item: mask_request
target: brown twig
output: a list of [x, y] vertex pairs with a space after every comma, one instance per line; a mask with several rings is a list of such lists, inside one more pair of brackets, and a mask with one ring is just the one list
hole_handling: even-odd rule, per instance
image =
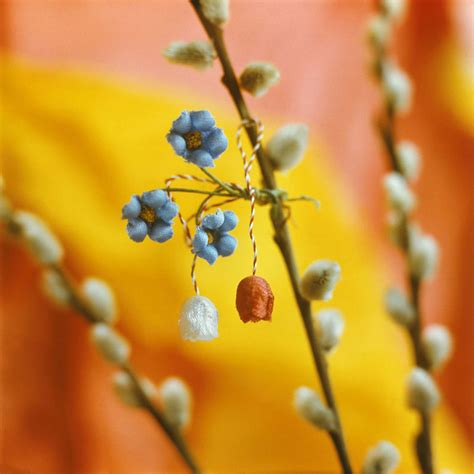
[[[270, 215], [274, 230], [274, 239], [284, 260], [293, 290], [294, 295], [304, 326], [311, 350], [315, 366], [324, 394], [327, 405], [334, 413], [338, 429], [330, 434], [336, 450], [344, 473], [348, 474], [352, 472], [337, 407], [330, 383], [326, 358], [319, 344], [313, 327], [310, 303], [302, 297], [299, 288], [300, 280], [290, 236], [281, 202], [275, 202], [272, 206]], [[234, 70], [226, 48], [222, 29], [209, 22], [203, 14], [198, 0], [191, 0], [191, 4], [215, 49], [223, 71], [222, 82], [227, 89], [242, 120], [249, 124], [244, 127], [253, 147], [257, 144], [257, 128], [244, 99]], [[268, 190], [277, 190], [278, 188], [272, 165], [261, 147], [257, 152], [257, 159], [261, 172], [264, 185]]]

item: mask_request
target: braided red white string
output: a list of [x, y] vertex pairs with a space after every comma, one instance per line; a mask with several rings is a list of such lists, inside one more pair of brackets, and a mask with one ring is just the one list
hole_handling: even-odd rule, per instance
[[[168, 195], [171, 200], [175, 201], [169, 188], [171, 183], [177, 180], [185, 180], [196, 181], [206, 183], [213, 183], [213, 181], [209, 179], [191, 175], [178, 174], [170, 177], [165, 181], [165, 185]], [[178, 210], [178, 217], [183, 227], [185, 234], [186, 243], [190, 248], [192, 245], [192, 238], [190, 230], [187, 222], [183, 215]], [[199, 296], [200, 293], [196, 278], [196, 260], [198, 256], [194, 255], [191, 270], [191, 278], [195, 293]]]
[[[255, 275], [257, 271], [257, 258], [258, 254], [256, 241], [253, 230], [255, 218], [255, 210], [256, 192], [255, 188], [251, 186], [250, 172], [258, 150], [261, 146], [263, 135], [264, 127], [261, 121], [244, 119], [239, 126], [236, 133], [237, 146], [242, 157], [244, 166], [244, 171], [246, 184], [250, 199], [250, 210], [249, 233], [253, 249], [253, 275]], [[256, 143], [249, 158], [243, 148], [241, 137], [243, 127], [257, 125], [257, 138]]]
[[[175, 202], [175, 201], [169, 189], [171, 183], [177, 180], [186, 180], [202, 182], [208, 183], [209, 182], [213, 183], [210, 179], [198, 177], [199, 176], [179, 174], [170, 177], [165, 181], [165, 185], [168, 195], [171, 200]], [[192, 242], [192, 238], [189, 227], [181, 212], [178, 211], [178, 218], [182, 225], [185, 233], [185, 237], [187, 246], [191, 248]]]

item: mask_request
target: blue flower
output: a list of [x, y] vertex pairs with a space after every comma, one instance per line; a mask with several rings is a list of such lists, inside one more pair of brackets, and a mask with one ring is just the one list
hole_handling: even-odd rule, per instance
[[173, 236], [172, 221], [178, 212], [178, 208], [177, 204], [173, 202], [163, 190], [155, 190], [144, 192], [141, 196], [133, 195], [128, 203], [122, 209], [122, 219], [128, 219], [128, 223], [126, 228], [130, 239], [136, 242], [142, 242], [147, 235], [153, 240], [161, 243], [169, 240]]
[[171, 145], [177, 155], [181, 156], [187, 161], [193, 163], [202, 168], [214, 167], [214, 161], [227, 149], [228, 141], [223, 131], [215, 126], [215, 121], [210, 112], [203, 110], [194, 112], [183, 111], [178, 119], [174, 121], [171, 129], [167, 136], [167, 140]]
[[193, 247], [193, 253], [207, 261], [211, 266], [219, 256], [227, 257], [233, 254], [237, 246], [237, 240], [228, 233], [235, 228], [238, 222], [238, 218], [234, 212], [217, 210], [215, 214], [210, 214], [205, 216], [200, 226], [198, 226], [192, 243]]

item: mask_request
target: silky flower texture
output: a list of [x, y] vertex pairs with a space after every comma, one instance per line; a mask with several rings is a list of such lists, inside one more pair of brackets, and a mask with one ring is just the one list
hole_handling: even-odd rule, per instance
[[172, 201], [163, 190], [154, 190], [152, 191], [144, 192], [141, 196], [133, 195], [128, 203], [122, 209], [122, 219], [128, 219], [128, 223], [126, 228], [130, 239], [136, 242], [142, 242], [147, 235], [154, 241], [162, 243], [172, 238], [173, 234], [172, 221], [178, 212], [178, 205]]
[[237, 240], [228, 233], [234, 229], [238, 223], [238, 219], [235, 213], [231, 211], [226, 211], [222, 212], [219, 208], [215, 213], [205, 216], [200, 226], [198, 226], [192, 243], [193, 249], [193, 253], [207, 261], [211, 266], [219, 256], [225, 257], [232, 255], [237, 246]]
[[214, 161], [227, 149], [228, 141], [223, 131], [215, 126], [215, 121], [210, 112], [204, 110], [192, 112], [183, 111], [178, 119], [174, 121], [171, 129], [167, 136], [167, 140], [171, 145], [177, 155], [181, 156], [188, 162], [190, 162], [202, 168], [211, 168], [215, 166]]

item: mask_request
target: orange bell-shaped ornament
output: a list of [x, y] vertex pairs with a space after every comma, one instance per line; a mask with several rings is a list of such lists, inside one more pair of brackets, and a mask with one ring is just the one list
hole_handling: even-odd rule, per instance
[[270, 286], [266, 280], [260, 277], [254, 275], [245, 278], [238, 284], [236, 299], [236, 306], [241, 320], [245, 323], [250, 321], [255, 322], [264, 320], [271, 321], [274, 301], [274, 296]]

